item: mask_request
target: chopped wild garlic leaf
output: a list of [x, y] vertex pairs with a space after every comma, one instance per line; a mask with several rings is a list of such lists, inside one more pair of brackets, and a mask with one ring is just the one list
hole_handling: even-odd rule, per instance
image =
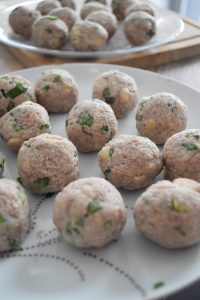
[[48, 186], [50, 181], [50, 178], [49, 177], [45, 177], [45, 178], [38, 179], [34, 182], [38, 187], [39, 188], [44, 188]]
[[104, 98], [106, 103], [111, 104], [113, 104], [115, 101], [115, 99], [112, 95], [111, 97], [110, 91], [108, 87], [106, 87], [103, 92], [103, 98]]
[[90, 214], [94, 213], [102, 209], [102, 207], [99, 202], [95, 201], [92, 201], [88, 203], [87, 208], [87, 212]]

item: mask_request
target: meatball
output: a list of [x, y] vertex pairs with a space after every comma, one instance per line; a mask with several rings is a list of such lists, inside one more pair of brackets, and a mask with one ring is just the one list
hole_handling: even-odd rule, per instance
[[111, 108], [105, 103], [99, 100], [95, 99], [96, 100], [86, 100], [81, 102], [72, 108], [67, 118], [66, 125], [66, 132], [69, 138], [76, 146], [78, 150], [83, 152], [98, 151], [114, 136], [117, 131], [117, 121], [115, 116]]
[[95, 22], [99, 24], [105, 28], [108, 33], [110, 39], [113, 36], [117, 29], [117, 21], [116, 17], [112, 13], [104, 11], [97, 11], [87, 15], [89, 16], [85, 19], [88, 21]]
[[96, 51], [102, 49], [105, 45], [107, 41], [108, 37], [108, 34], [106, 30], [100, 25], [96, 23], [87, 21], [79, 21], [72, 27], [70, 37], [71, 43], [75, 50], [82, 51]]
[[126, 18], [124, 22], [124, 32], [128, 40], [132, 45], [136, 46], [141, 45], [146, 43], [155, 35], [156, 31], [156, 19], [147, 13], [142, 11], [137, 11], [129, 14]]
[[39, 11], [35, 11], [31, 10], [26, 7], [22, 6], [19, 6], [13, 10], [9, 16], [9, 23], [14, 32], [18, 34], [27, 39], [28, 39], [31, 37], [32, 27], [33, 24], [41, 15]]
[[81, 18], [84, 19], [90, 14], [93, 12], [98, 11], [106, 11], [110, 12], [110, 8], [109, 7], [104, 5], [100, 3], [95, 2], [92, 2], [88, 3], [82, 6], [80, 13]]
[[68, 27], [70, 30], [72, 26], [76, 23], [77, 19], [78, 18], [76, 13], [73, 9], [66, 7], [64, 8], [58, 8], [54, 10], [51, 11], [50, 15], [59, 17]]
[[68, 7], [74, 10], [76, 10], [76, 4], [75, 0], [59, 0], [62, 6], [64, 7]]
[[57, 113], [68, 112], [74, 105], [78, 99], [78, 88], [76, 83], [72, 75], [65, 70], [57, 69], [54, 69], [43, 72], [40, 78], [36, 81], [35, 91], [38, 102], [43, 106], [50, 112]]
[[136, 4], [139, 2], [136, 0], [112, 0], [112, 8], [113, 12], [116, 16], [118, 20], [122, 20], [124, 19], [126, 14], [126, 9], [127, 11], [128, 7], [134, 4]]
[[39, 3], [38, 4], [36, 8], [42, 15], [48, 15], [53, 9], [58, 8], [61, 6], [59, 2], [60, 1], [52, 0], [45, 0]]
[[56, 16], [45, 16], [40, 18], [33, 24], [32, 33], [32, 39], [35, 44], [40, 47], [51, 49], [60, 49], [67, 43], [68, 39], [68, 34], [69, 34], [67, 25], [61, 20]]
[[5, 158], [1, 152], [0, 153], [0, 178], [2, 178], [4, 170], [5, 162]]
[[137, 109], [136, 116], [136, 126], [138, 131], [141, 135], [149, 138], [157, 144], [161, 144], [165, 143], [167, 139], [175, 133], [185, 129], [187, 122], [187, 108], [185, 104], [176, 96], [172, 94], [166, 93], [159, 93], [148, 97], [144, 97], [139, 104]]
[[168, 181], [160, 181], [147, 189], [137, 200], [134, 206], [134, 217], [137, 228], [144, 236], [156, 243], [167, 248], [180, 248], [194, 245], [200, 241], [200, 225], [199, 221], [200, 209], [200, 196], [198, 192], [186, 187], [177, 185]]
[[123, 199], [115, 187], [104, 179], [92, 177], [94, 178], [86, 178], [77, 180], [71, 183], [58, 194], [55, 200], [53, 211], [53, 220], [60, 234], [64, 240], [78, 247], [86, 248], [87, 247], [103, 247], [119, 235], [126, 221], [126, 211]]
[[196, 129], [189, 129], [175, 134], [168, 139], [164, 146], [163, 152], [165, 172], [166, 177], [170, 180], [180, 177], [189, 178], [200, 182], [200, 167], [199, 169], [200, 163], [200, 130]]
[[34, 89], [31, 83], [27, 80], [19, 75], [10, 74], [12, 75], [7, 74], [7, 75], [0, 76], [0, 117], [12, 109], [16, 106], [24, 102], [29, 100], [35, 102], [36, 102], [35, 94], [34, 93]]
[[126, 15], [126, 16], [133, 12], [142, 11], [147, 13], [153, 16], [155, 16], [155, 12], [153, 8], [150, 4], [146, 3], [136, 3], [138, 4], [133, 4], [128, 7], [125, 13]]
[[7, 145], [7, 146], [13, 150], [18, 151], [24, 141], [25, 141], [32, 137], [45, 133], [50, 133], [51, 131], [49, 117], [47, 111], [40, 105], [31, 101], [27, 101], [14, 108], [9, 112], [4, 115], [0, 120], [0, 135]]
[[70, 182], [78, 178], [79, 174], [79, 163], [77, 151], [75, 146], [67, 139], [63, 137], [50, 134], [47, 133], [34, 137], [23, 143], [23, 144], [19, 151], [17, 160], [18, 166], [18, 172], [24, 186], [30, 189], [33, 193], [40, 194], [55, 192], [59, 191], [66, 185]]
[[20, 245], [24, 240], [27, 235], [28, 231], [30, 227], [30, 206], [26, 195], [21, 185], [17, 182], [13, 180], [5, 179], [0, 179], [0, 251], [7, 251], [11, 250], [16, 251], [21, 249]]
[[104, 73], [99, 76], [95, 81], [93, 88], [93, 98], [97, 98], [104, 101], [108, 104], [110, 104], [117, 118], [123, 118], [128, 112], [134, 108], [137, 103], [138, 99], [138, 91], [137, 87], [133, 78], [126, 74], [115, 70], [111, 70]]
[[123, 188], [129, 190], [133, 190], [148, 186], [161, 171], [163, 166], [162, 157], [161, 153], [157, 147], [152, 141], [147, 138], [142, 137], [134, 135], [120, 135], [112, 140], [104, 146], [98, 154], [98, 160], [100, 168], [106, 179], [119, 188]]

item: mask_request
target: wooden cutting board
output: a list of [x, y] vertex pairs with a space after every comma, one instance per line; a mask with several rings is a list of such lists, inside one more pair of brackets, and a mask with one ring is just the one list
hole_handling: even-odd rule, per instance
[[7, 49], [9, 51], [26, 67], [33, 67], [42, 65], [53, 64], [60, 64], [72, 62], [81, 62], [104, 63], [117, 64], [137, 67], [145, 69], [153, 69], [159, 66], [191, 57], [196, 56], [200, 54], [200, 25], [186, 18], [182, 18], [185, 26], [182, 34], [173, 41], [167, 44], [160, 47], [143, 52], [120, 56], [116, 56], [104, 58], [86, 59], [78, 59], [62, 58], [38, 54], [24, 50], [15, 48], [8, 46], [4, 45]]

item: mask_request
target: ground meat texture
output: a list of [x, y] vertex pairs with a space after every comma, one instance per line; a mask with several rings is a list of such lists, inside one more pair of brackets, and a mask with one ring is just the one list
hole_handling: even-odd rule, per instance
[[117, 131], [117, 121], [115, 116], [111, 108], [105, 103], [99, 100], [95, 99], [96, 100], [85, 100], [75, 105], [69, 113], [66, 123], [66, 132], [68, 137], [76, 146], [79, 151], [84, 152], [98, 151], [114, 136]]
[[141, 135], [149, 138], [157, 144], [161, 144], [165, 143], [168, 138], [174, 134], [185, 129], [187, 122], [187, 108], [185, 104], [176, 96], [172, 94], [166, 93], [160, 93], [147, 97], [142, 98], [138, 106], [136, 114], [136, 126], [138, 131]]
[[50, 133], [51, 131], [50, 123], [48, 114], [46, 110], [40, 105], [31, 101], [27, 101], [14, 108], [3, 116], [0, 120], [0, 134], [3, 140], [7, 145], [7, 146], [13, 150], [18, 151], [24, 141], [25, 141], [32, 137], [45, 133]]
[[76, 23], [77, 19], [78, 18], [76, 13], [73, 9], [66, 7], [64, 8], [58, 8], [54, 10], [51, 11], [50, 15], [59, 17], [68, 27], [70, 30], [72, 26]]
[[108, 38], [108, 34], [106, 30], [100, 25], [96, 23], [87, 21], [79, 21], [72, 27], [70, 35], [70, 39], [72, 46], [76, 49], [74, 50], [83, 51], [96, 51], [102, 49], [105, 45], [106, 43]]
[[32, 39], [33, 43], [40, 47], [51, 49], [60, 49], [67, 43], [68, 39], [68, 34], [69, 34], [67, 25], [61, 20], [56, 16], [45, 16], [40, 18], [33, 24], [32, 33]]
[[156, 19], [147, 13], [140, 11], [136, 11], [138, 12], [133, 12], [129, 14], [126, 18], [124, 22], [124, 32], [128, 40], [132, 45], [137, 46], [147, 43], [156, 33]]
[[52, 10], [60, 7], [61, 6], [59, 2], [60, 1], [52, 0], [45, 0], [41, 2], [37, 5], [36, 9], [43, 15], [48, 15]]
[[2, 178], [4, 170], [5, 160], [5, 158], [1, 152], [0, 153], [0, 178]]
[[123, 118], [128, 112], [134, 108], [137, 103], [138, 99], [138, 90], [135, 82], [133, 78], [126, 74], [115, 70], [111, 70], [100, 75], [95, 81], [93, 87], [93, 98], [101, 99], [111, 106], [117, 118]]
[[41, 15], [39, 11], [33, 11], [23, 6], [19, 6], [13, 10], [9, 16], [9, 23], [14, 32], [18, 34], [27, 39], [28, 39], [31, 37], [32, 27], [33, 24]]
[[31, 101], [36, 102], [36, 98], [34, 93], [34, 89], [31, 83], [27, 80], [19, 75], [7, 74], [6, 75], [0, 76], [0, 117], [12, 109], [16, 106], [26, 101]]
[[23, 144], [19, 151], [17, 160], [18, 166], [18, 171], [22, 181], [23, 185], [28, 188], [34, 193], [39, 194], [43, 194], [60, 191], [62, 188], [70, 182], [78, 178], [79, 174], [79, 162], [76, 147], [66, 138], [46, 133], [32, 138], [25, 142]]
[[110, 39], [113, 36], [117, 29], [117, 21], [116, 17], [112, 13], [104, 11], [97, 11], [87, 15], [89, 16], [85, 19], [88, 21], [95, 22], [99, 24], [105, 28], [108, 33]]
[[74, 106], [78, 99], [78, 88], [76, 83], [72, 75], [65, 70], [57, 69], [54, 69], [43, 72], [40, 78], [36, 81], [35, 91], [38, 102], [39, 103], [46, 108], [48, 112], [58, 113], [67, 112]]
[[59, 0], [62, 6], [64, 7], [68, 7], [74, 10], [76, 10], [76, 5], [75, 0]]
[[189, 178], [200, 182], [200, 167], [199, 169], [200, 161], [200, 130], [196, 129], [188, 129], [174, 135], [168, 139], [164, 146], [163, 153], [164, 158], [165, 176], [170, 180], [181, 177], [185, 178]]
[[30, 206], [26, 195], [21, 185], [17, 182], [13, 180], [5, 179], [0, 179], [0, 251], [7, 251], [11, 250], [16, 251], [23, 249], [20, 246], [23, 241], [27, 235], [28, 231], [30, 227]]
[[58, 194], [55, 200], [53, 211], [53, 220], [59, 232], [63, 239], [77, 247], [87, 248], [88, 247], [104, 247], [112, 240], [117, 238], [121, 231], [126, 221], [126, 211], [123, 199], [120, 194], [114, 186], [105, 180], [100, 178], [84, 178], [71, 183]]
[[186, 187], [181, 187], [168, 181], [160, 181], [150, 187], [137, 199], [133, 209], [135, 222], [138, 229], [144, 236], [156, 243], [167, 248], [181, 248], [191, 246], [199, 242], [200, 240], [200, 225], [199, 221], [200, 209], [200, 196], [198, 192]]
[[178, 185], [182, 187], [186, 187], [191, 189], [200, 193], [200, 183], [194, 180], [186, 178], [178, 178], [173, 181], [173, 182]]
[[142, 11], [147, 13], [151, 15], [151, 16], [155, 16], [155, 12], [153, 8], [150, 4], [146, 3], [139, 3], [131, 5], [127, 8], [125, 15], [126, 13], [126, 16], [133, 12]]
[[89, 2], [91, 3], [84, 4], [81, 9], [80, 14], [81, 18], [84, 19], [90, 14], [93, 12], [98, 11], [106, 11], [110, 12], [110, 8], [109, 7], [104, 5], [100, 3], [94, 2]]
[[159, 150], [155, 144], [147, 138], [142, 137], [134, 135], [120, 135], [112, 140], [104, 146], [98, 154], [98, 160], [100, 168], [106, 179], [119, 188], [123, 188], [129, 190], [134, 190], [150, 185], [157, 175], [161, 172], [163, 165], [162, 156]]
[[112, 0], [112, 8], [113, 12], [116, 16], [118, 20], [122, 20], [124, 19], [126, 14], [126, 9], [127, 11], [128, 7], [134, 4], [138, 3], [138, 1], [136, 0], [122, 0], [124, 1], [118, 0]]

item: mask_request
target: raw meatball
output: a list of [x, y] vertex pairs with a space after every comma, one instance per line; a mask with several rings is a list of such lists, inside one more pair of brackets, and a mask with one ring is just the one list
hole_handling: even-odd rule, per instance
[[91, 2], [89, 3], [88, 3], [83, 6], [82, 7], [80, 13], [81, 18], [84, 19], [90, 14], [93, 12], [98, 11], [106, 11], [110, 12], [110, 8], [100, 3], [95, 2]]
[[20, 245], [24, 240], [27, 235], [28, 231], [30, 227], [30, 206], [26, 195], [21, 185], [17, 182], [13, 180], [5, 179], [0, 179], [0, 251], [7, 251], [11, 250], [16, 251], [21, 249]]
[[136, 4], [139, 2], [136, 0], [112, 0], [112, 8], [113, 12], [116, 16], [118, 20], [122, 20], [124, 19], [126, 14], [126, 9], [127, 11], [128, 7], [134, 4]]
[[35, 11], [31, 10], [26, 7], [22, 6], [19, 6], [13, 10], [9, 16], [9, 23], [11, 27], [15, 33], [19, 34], [25, 38], [28, 39], [31, 37], [32, 27], [33, 24], [41, 15], [39, 11]]
[[155, 12], [153, 8], [150, 4], [146, 3], [139, 3], [131, 5], [127, 8], [126, 12], [126, 16], [133, 12], [142, 11], [147, 13], [153, 16], [155, 16]]
[[74, 24], [75, 24], [77, 20], [77, 16], [76, 12], [72, 9], [67, 7], [63, 8], [58, 8], [54, 10], [51, 11], [50, 15], [54, 16], [58, 16], [68, 27], [70, 30], [71, 28]]
[[102, 49], [105, 45], [107, 41], [108, 37], [108, 34], [106, 30], [100, 25], [96, 23], [87, 21], [79, 21], [72, 27], [71, 32], [70, 38], [72, 46], [76, 49], [74, 50], [83, 51], [96, 51]]
[[126, 18], [124, 22], [124, 32], [128, 40], [132, 45], [136, 46], [141, 45], [146, 43], [155, 35], [156, 31], [156, 22], [155, 18], [145, 12], [139, 11], [135, 12], [133, 12], [129, 14]]
[[41, 2], [37, 5], [36, 9], [43, 15], [48, 15], [53, 9], [58, 8], [61, 6], [59, 2], [60, 1], [52, 0], [45, 0]]
[[25, 142], [23, 144], [19, 151], [17, 163], [18, 163], [18, 171], [24, 186], [30, 189], [33, 193], [40, 194], [55, 192], [59, 191], [66, 185], [70, 182], [78, 178], [79, 174], [79, 163], [77, 151], [74, 145], [66, 138], [46, 133], [32, 138]]
[[32, 137], [45, 133], [50, 133], [51, 131], [49, 117], [47, 111], [40, 105], [31, 101], [27, 101], [14, 108], [9, 112], [4, 115], [0, 120], [0, 135], [7, 145], [7, 146], [13, 150], [18, 151], [24, 141], [25, 141]]
[[1, 152], [0, 153], [0, 178], [2, 178], [4, 170], [5, 160], [5, 159]]
[[165, 174], [168, 179], [172, 180], [179, 177], [189, 178], [200, 182], [200, 167], [199, 169], [200, 163], [200, 130], [196, 129], [189, 129], [173, 135], [169, 138], [164, 146], [163, 153], [164, 158]]
[[96, 178], [86, 178], [74, 181], [62, 190], [57, 196], [55, 200], [53, 212], [53, 220], [60, 234], [64, 240], [78, 247], [103, 247], [119, 235], [126, 221], [126, 211], [123, 199], [115, 187], [105, 180], [100, 178]]
[[85, 3], [86, 4], [91, 2], [95, 2], [100, 3], [106, 5], [108, 5], [108, 0], [85, 0], [84, 4]]
[[99, 24], [105, 28], [108, 33], [110, 39], [113, 36], [117, 29], [117, 21], [116, 17], [112, 13], [104, 11], [97, 11], [87, 15], [89, 16], [85, 19], [88, 21], [94, 22]]
[[35, 91], [38, 102], [47, 109], [47, 111], [56, 113], [67, 112], [74, 106], [78, 99], [78, 88], [76, 83], [72, 75], [65, 70], [57, 69], [54, 69], [43, 72], [40, 78], [36, 81]]
[[139, 104], [137, 109], [136, 118], [136, 126], [138, 131], [141, 135], [149, 138], [157, 144], [161, 144], [165, 143], [167, 139], [175, 133], [185, 129], [187, 122], [187, 108], [185, 104], [176, 96], [172, 94], [166, 93], [159, 93], [148, 97], [144, 97]]
[[64, 7], [68, 7], [74, 10], [76, 10], [76, 5], [75, 0], [59, 0], [62, 6]]
[[115, 70], [111, 70], [104, 73], [99, 76], [95, 81], [93, 88], [93, 98], [101, 99], [111, 106], [117, 118], [123, 118], [128, 112], [134, 108], [137, 103], [138, 99], [138, 91], [137, 87], [133, 78], [126, 74]]
[[13, 74], [9, 75], [10, 74], [1, 76], [0, 77], [0, 117], [4, 115], [4, 114], [12, 109], [16, 106], [24, 102], [29, 100], [35, 102], [36, 102], [35, 94], [34, 93], [34, 89], [31, 83], [27, 80], [19, 75], [15, 75]]
[[67, 43], [68, 39], [68, 34], [69, 34], [67, 25], [61, 20], [56, 16], [46, 16], [39, 18], [33, 25], [32, 32], [32, 36], [33, 44], [34, 42], [37, 46], [46, 48], [51, 49], [60, 49]]
[[66, 132], [69, 138], [76, 146], [78, 150], [83, 152], [98, 151], [114, 136], [117, 131], [117, 121], [115, 116], [111, 108], [105, 103], [99, 100], [95, 99], [96, 100], [85, 100], [76, 105], [72, 109], [69, 113], [66, 123]]
[[137, 200], [134, 206], [134, 216], [136, 225], [139, 231], [146, 237], [158, 244], [168, 248], [180, 248], [194, 245], [200, 241], [200, 224], [199, 220], [200, 210], [200, 196], [198, 192], [186, 187], [181, 187], [168, 181], [160, 181], [147, 189]]
[[120, 135], [112, 140], [104, 146], [98, 154], [98, 159], [100, 168], [106, 179], [113, 183], [116, 187], [125, 189], [129, 190], [133, 190], [141, 188], [150, 185], [156, 176], [161, 172], [163, 165], [162, 156], [159, 150], [155, 144], [147, 138], [142, 137], [134, 135]]

